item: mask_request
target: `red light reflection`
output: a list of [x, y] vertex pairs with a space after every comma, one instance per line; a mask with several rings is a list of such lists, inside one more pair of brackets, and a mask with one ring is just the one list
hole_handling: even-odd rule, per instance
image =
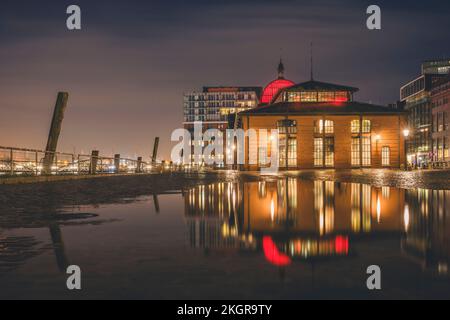
[[348, 244], [348, 237], [346, 236], [336, 236], [335, 241], [335, 249], [336, 253], [341, 254], [347, 254], [349, 245]]
[[291, 259], [286, 255], [280, 252], [276, 246], [274, 242], [270, 236], [264, 236], [263, 239], [263, 249], [265, 257], [270, 263], [275, 265], [278, 266], [285, 266], [290, 264], [291, 263]]

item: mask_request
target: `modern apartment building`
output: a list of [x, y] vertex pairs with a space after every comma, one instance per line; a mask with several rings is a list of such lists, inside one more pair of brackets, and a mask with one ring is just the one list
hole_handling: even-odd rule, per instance
[[449, 146], [450, 140], [450, 119], [449, 121], [450, 113], [450, 75], [436, 83], [434, 88], [431, 91], [432, 117], [432, 124], [433, 122], [432, 130], [433, 162], [438, 165], [450, 162]]

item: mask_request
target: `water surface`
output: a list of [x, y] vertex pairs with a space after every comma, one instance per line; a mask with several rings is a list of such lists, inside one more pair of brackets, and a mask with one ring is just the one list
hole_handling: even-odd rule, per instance
[[[312, 181], [286, 177], [253, 182], [221, 182], [197, 186], [183, 192], [145, 196], [111, 205], [53, 208], [44, 215], [30, 212], [2, 215], [0, 222], [0, 298], [181, 298], [186, 299], [205, 298], [217, 299], [266, 298], [285, 299], [308, 298], [450, 298], [450, 284], [448, 274], [450, 238], [450, 191], [419, 189], [410, 190], [353, 183], [337, 183], [330, 181]], [[66, 267], [73, 263], [82, 268], [82, 290], [77, 292], [66, 290]], [[366, 286], [366, 268], [374, 263], [382, 269], [382, 291], [369, 291]]]

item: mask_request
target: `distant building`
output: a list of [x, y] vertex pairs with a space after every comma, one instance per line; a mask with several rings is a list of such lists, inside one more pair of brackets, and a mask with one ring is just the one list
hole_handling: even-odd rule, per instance
[[450, 125], [449, 121], [450, 111], [450, 75], [436, 82], [434, 89], [431, 90], [432, 118], [432, 124], [433, 122], [432, 130], [433, 162], [446, 162], [450, 161], [449, 149], [450, 137]]
[[[417, 166], [427, 165], [432, 160], [432, 127], [431, 104], [431, 99], [430, 94], [432, 89], [437, 82], [445, 76], [445, 74], [436, 74], [426, 73], [409, 82], [400, 88], [400, 99], [405, 105], [405, 109], [408, 113], [408, 123], [410, 134], [407, 143], [407, 154], [409, 162]], [[431, 72], [431, 69], [422, 66], [424, 71]]]
[[[204, 87], [200, 93], [196, 91], [185, 94], [183, 107], [184, 113], [184, 128], [190, 131], [193, 138], [194, 124], [197, 122], [201, 122], [203, 132], [208, 129], [214, 128], [222, 131], [228, 128], [228, 121], [231, 115], [256, 107], [259, 103], [262, 89], [261, 87], [244, 87], [224, 86], [222, 87]], [[204, 142], [194, 140], [192, 144], [198, 144], [205, 147]]]
[[446, 59], [444, 59], [428, 60], [423, 62], [421, 66], [422, 74], [448, 74], [450, 71], [450, 58]]
[[[398, 168], [404, 164], [404, 137], [402, 133], [406, 126], [406, 119], [404, 111], [387, 107], [353, 101], [353, 95], [358, 89], [353, 87], [310, 80], [280, 90], [269, 105], [241, 112], [239, 115], [244, 129], [264, 129], [269, 130], [278, 128], [279, 136], [279, 167], [285, 169], [328, 168], [359, 168], [363, 167], [382, 168]], [[245, 161], [244, 170], [258, 170], [264, 167], [268, 167], [267, 161], [272, 153], [270, 140], [256, 146], [247, 143], [245, 147]]]

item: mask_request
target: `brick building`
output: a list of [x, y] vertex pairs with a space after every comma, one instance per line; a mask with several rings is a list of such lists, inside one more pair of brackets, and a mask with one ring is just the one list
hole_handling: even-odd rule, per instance
[[[333, 168], [399, 168], [405, 164], [405, 139], [403, 132], [407, 129], [406, 116], [404, 111], [397, 109], [353, 101], [353, 95], [357, 88], [311, 80], [282, 89], [273, 99], [269, 105], [245, 111], [239, 114], [243, 129], [279, 129], [279, 168], [284, 169]], [[243, 168], [247, 170], [257, 170], [268, 165], [266, 163], [271, 154], [271, 142], [257, 144], [249, 143], [248, 136], [245, 145], [245, 164]], [[250, 164], [250, 159], [257, 159], [255, 164]]]

